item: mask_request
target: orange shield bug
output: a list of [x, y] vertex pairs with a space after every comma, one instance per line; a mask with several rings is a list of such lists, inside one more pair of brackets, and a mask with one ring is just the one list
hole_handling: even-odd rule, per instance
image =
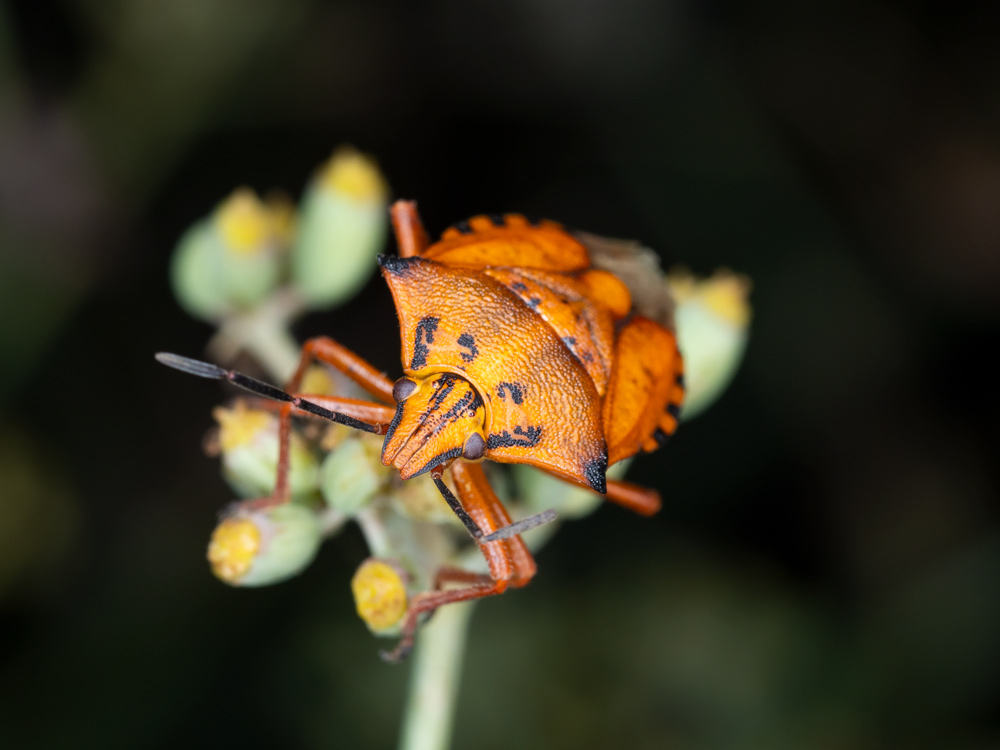
[[[556, 517], [552, 510], [513, 523], [491, 488], [479, 461], [529, 464], [646, 516], [661, 507], [657, 492], [605, 477], [609, 464], [660, 447], [677, 426], [683, 395], [683, 364], [669, 320], [669, 308], [640, 290], [644, 279], [619, 271], [614, 243], [587, 235], [574, 235], [552, 221], [532, 222], [520, 215], [478, 216], [447, 229], [438, 242], [431, 244], [412, 202], [399, 201], [390, 209], [399, 249], [398, 256], [378, 256], [382, 273], [392, 292], [400, 325], [402, 377], [393, 382], [353, 352], [324, 336], [303, 345], [299, 366], [283, 390], [234, 371], [171, 354], [157, 354], [160, 362], [194, 375], [228, 381], [255, 394], [281, 401], [278, 476], [271, 496], [246, 502], [259, 507], [287, 502], [291, 416], [315, 416], [383, 436], [382, 463], [395, 467], [404, 480], [429, 472], [442, 495], [476, 541], [489, 565], [489, 576], [446, 567], [438, 572], [435, 590], [416, 595], [411, 602], [397, 648], [385, 658], [397, 661], [410, 651], [420, 616], [446, 604], [485, 597], [527, 584], [536, 572], [535, 560], [518, 534]], [[378, 402], [298, 393], [304, 374], [315, 359], [335, 367], [368, 391]], [[444, 470], [452, 471], [457, 498], [442, 479]], [[439, 588], [446, 582], [464, 584], [456, 588]]]

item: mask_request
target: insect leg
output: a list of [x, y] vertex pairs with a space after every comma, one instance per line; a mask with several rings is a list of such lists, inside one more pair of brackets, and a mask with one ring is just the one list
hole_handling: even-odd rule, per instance
[[[288, 479], [290, 463], [291, 419], [294, 412], [307, 414], [378, 435], [384, 434], [387, 428], [385, 417], [392, 418], [388, 413], [363, 415], [351, 404], [347, 405], [357, 416], [332, 410], [321, 404], [287, 392], [239, 372], [225, 369], [212, 364], [168, 353], [158, 353], [155, 358], [163, 364], [186, 373], [210, 379], [227, 381], [254, 394], [280, 403], [279, 420], [279, 451], [275, 486], [271, 494], [265, 497], [247, 501], [244, 506], [258, 509], [286, 503], [289, 499], [289, 488]], [[340, 400], [321, 397], [317, 401], [324, 401], [327, 405], [338, 406]], [[376, 416], [377, 420], [369, 420], [364, 416]], [[384, 407], [387, 413], [391, 411], [388, 407]]]
[[[533, 558], [521, 539], [516, 536], [493, 542], [479, 541], [480, 548], [489, 567], [489, 577], [449, 568], [440, 569], [435, 584], [450, 582], [469, 584], [462, 587], [421, 593], [414, 597], [408, 611], [400, 642], [392, 652], [381, 652], [384, 660], [397, 662], [406, 657], [412, 648], [420, 616], [446, 604], [477, 599], [502, 593], [509, 586], [519, 587], [527, 584], [535, 573], [536, 567]], [[478, 527], [490, 533], [501, 527], [510, 525], [510, 518], [490, 486], [480, 465], [455, 461], [451, 469], [462, 504]]]
[[399, 256], [404, 258], [420, 255], [430, 245], [428, 236], [423, 226], [416, 207], [416, 202], [398, 200], [391, 206], [390, 214], [399, 250]]
[[657, 491], [634, 484], [622, 481], [608, 479], [606, 483], [606, 499], [644, 516], [652, 516], [661, 509], [661, 497]]
[[452, 510], [465, 526], [476, 541], [494, 542], [513, 537], [535, 527], [555, 520], [557, 515], [555, 510], [550, 509], [520, 520], [512, 524], [507, 516], [507, 522], [486, 535], [469, 515], [441, 478], [444, 470], [440, 467], [436, 467], [432, 472], [432, 477], [439, 491]]
[[[491, 531], [511, 526], [511, 520], [509, 514], [491, 487], [481, 464], [457, 461], [451, 465], [451, 471], [461, 498], [471, 514], [475, 515], [478, 508], [484, 508], [492, 520], [492, 524], [480, 523], [483, 528]], [[521, 537], [516, 535], [498, 542], [488, 542], [480, 546], [493, 574], [494, 567], [488, 555], [492, 550], [502, 549], [512, 568], [510, 584], [516, 587], [525, 586], [535, 574], [537, 568], [533, 557]]]
[[307, 369], [314, 360], [318, 360], [334, 367], [381, 401], [388, 404], [395, 404], [392, 393], [394, 383], [378, 370], [361, 357], [329, 337], [324, 336], [307, 340], [303, 345], [299, 364], [294, 374], [286, 385], [286, 389], [290, 391], [298, 390]]

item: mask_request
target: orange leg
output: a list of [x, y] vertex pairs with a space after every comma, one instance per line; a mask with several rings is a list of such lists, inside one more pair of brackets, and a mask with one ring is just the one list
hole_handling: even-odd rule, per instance
[[[652, 516], [660, 510], [662, 504], [659, 492], [631, 483], [607, 478], [606, 483], [606, 494], [596, 493], [607, 500], [624, 507], [643, 516]], [[566, 482], [574, 486], [578, 486], [589, 491], [594, 491], [588, 486], [568, 479], [553, 473], [548, 474], [553, 477]]]
[[[377, 434], [384, 434], [386, 426], [391, 421], [395, 410], [387, 406], [350, 399], [322, 396], [308, 396], [295, 394], [309, 366], [316, 360], [330, 364], [373, 395], [386, 403], [395, 403], [392, 394], [393, 382], [362, 358], [329, 337], [317, 337], [304, 342], [298, 367], [286, 386], [286, 392], [329, 410], [339, 412], [360, 422], [377, 426]], [[279, 414], [279, 453], [274, 491], [268, 496], [247, 501], [245, 506], [257, 509], [283, 504], [290, 500], [288, 477], [290, 466], [291, 421], [293, 414], [300, 415], [304, 412], [293, 403], [281, 403]]]
[[660, 510], [662, 503], [658, 492], [638, 485], [622, 481], [608, 479], [606, 483], [606, 499], [644, 516], [652, 516]]
[[360, 356], [328, 337], [317, 337], [306, 341], [303, 346], [299, 364], [291, 379], [286, 385], [286, 391], [292, 392], [297, 390], [306, 371], [313, 360], [318, 360], [333, 366], [374, 396], [386, 404], [395, 404], [392, 393], [394, 383]]
[[[404, 659], [412, 648], [420, 616], [446, 604], [473, 600], [502, 593], [509, 586], [520, 587], [526, 585], [536, 572], [535, 562], [526, 546], [518, 535], [493, 542], [478, 542], [490, 571], [488, 576], [450, 568], [442, 568], [436, 577], [436, 585], [451, 582], [467, 584], [460, 588], [430, 591], [418, 594], [412, 599], [403, 628], [401, 640], [392, 652], [382, 652], [383, 659], [395, 662]], [[457, 461], [450, 466], [464, 509], [477, 525], [488, 534], [510, 524], [509, 516], [490, 486], [480, 465]]]
[[400, 257], [413, 257], [421, 254], [430, 244], [428, 236], [422, 224], [414, 201], [401, 201], [395, 201], [390, 210], [391, 218], [397, 241]]

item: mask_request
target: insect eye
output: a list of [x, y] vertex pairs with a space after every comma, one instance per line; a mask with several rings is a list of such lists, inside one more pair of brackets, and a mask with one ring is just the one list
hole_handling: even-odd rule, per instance
[[400, 403], [412, 395], [417, 388], [417, 383], [408, 378], [404, 377], [396, 381], [393, 387], [392, 395], [396, 403]]
[[469, 460], [479, 460], [485, 456], [487, 446], [485, 441], [481, 435], [477, 432], [473, 432], [466, 440], [462, 453], [463, 457]]

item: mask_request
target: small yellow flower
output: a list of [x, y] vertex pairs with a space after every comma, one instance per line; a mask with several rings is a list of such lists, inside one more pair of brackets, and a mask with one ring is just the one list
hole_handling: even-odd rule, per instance
[[224, 582], [235, 585], [249, 570], [260, 547], [261, 535], [257, 526], [249, 518], [229, 518], [221, 522], [213, 532], [208, 550], [208, 557], [213, 574]]
[[725, 320], [736, 326], [745, 327], [749, 324], [752, 312], [748, 301], [752, 285], [748, 277], [723, 269], [706, 279], [699, 280], [687, 271], [677, 269], [669, 275], [670, 290], [678, 306], [695, 300]]
[[[217, 407], [212, 414], [220, 425], [219, 444], [222, 454], [223, 474], [234, 490], [244, 498], [266, 496], [275, 487], [279, 449], [278, 433], [279, 421], [277, 414], [249, 407], [239, 399], [231, 408]], [[319, 480], [319, 462], [309, 443], [297, 431], [291, 435], [289, 485], [293, 498], [302, 499], [315, 494]]]
[[350, 148], [341, 148], [319, 170], [303, 196], [291, 259], [291, 280], [301, 299], [312, 309], [328, 309], [356, 293], [376, 269], [376, 256], [383, 246], [388, 225], [388, 187], [374, 160]]
[[339, 147], [331, 158], [322, 168], [320, 177], [323, 187], [359, 201], [372, 201], [380, 203], [386, 199], [388, 187], [374, 159], [361, 153], [349, 146]]
[[220, 522], [212, 534], [207, 555], [213, 574], [222, 581], [233, 586], [261, 586], [279, 582], [298, 574], [314, 559], [322, 540], [321, 528], [315, 513], [307, 507], [292, 502], [258, 510], [240, 508]]
[[236, 402], [232, 408], [216, 407], [212, 413], [220, 427], [219, 442], [222, 452], [228, 452], [248, 443], [263, 430], [273, 426], [274, 416], [268, 412], [248, 408], [244, 402], [241, 400]]
[[372, 557], [361, 564], [354, 576], [351, 584], [358, 614], [372, 631], [383, 631], [399, 623], [407, 609], [407, 601], [406, 586], [402, 575], [395, 565]]
[[237, 254], [254, 254], [268, 247], [272, 238], [272, 219], [268, 208], [253, 191], [247, 188], [239, 188], [216, 209], [215, 222], [217, 227], [228, 247]]

